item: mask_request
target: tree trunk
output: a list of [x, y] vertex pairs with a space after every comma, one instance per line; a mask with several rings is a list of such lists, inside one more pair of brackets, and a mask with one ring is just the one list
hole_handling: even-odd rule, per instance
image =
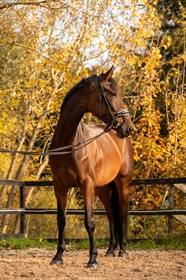
[[[60, 90], [60, 86], [62, 82], [63, 78], [63, 74], [59, 77], [58, 78], [58, 73], [55, 75], [53, 70], [51, 70], [51, 76], [53, 80], [54, 84], [54, 88], [52, 92], [50, 94], [46, 103], [46, 105], [43, 109], [39, 119], [34, 129], [33, 128], [33, 133], [29, 143], [28, 146], [27, 151], [33, 150], [34, 145], [38, 134], [42, 125], [42, 123], [45, 119], [49, 109], [52, 100], [54, 95]], [[27, 167], [30, 156], [26, 155], [24, 155], [22, 160], [17, 171], [15, 178], [16, 180], [21, 179], [26, 168]], [[12, 185], [7, 203], [6, 204], [6, 208], [8, 208], [12, 207], [16, 193], [16, 187]], [[5, 215], [3, 216], [2, 225], [2, 229], [3, 235], [7, 233], [8, 224], [9, 220], [9, 215]], [[29, 115], [31, 108], [31, 104], [29, 101], [28, 105], [27, 114]], [[14, 231], [17, 231], [18, 227], [18, 223], [17, 218], [15, 225], [16, 229], [15, 227]], [[25, 132], [26, 130], [27, 124], [25, 124]]]
[[[23, 155], [23, 158], [20, 164], [15, 177], [15, 180], [21, 179], [22, 175], [23, 177], [23, 172], [24, 172], [27, 166], [30, 156], [26, 155]], [[36, 140], [40, 125], [44, 117], [43, 113], [42, 115], [36, 126], [35, 126], [33, 134], [28, 147], [27, 150], [29, 151], [33, 149], [34, 145], [34, 144]], [[8, 200], [6, 206], [6, 208], [11, 208], [13, 204], [16, 193], [16, 186], [12, 186], [10, 192]], [[2, 230], [3, 234], [6, 234], [7, 232], [8, 224], [10, 215], [5, 215], [3, 216], [2, 225]]]
[[[39, 179], [41, 174], [48, 163], [48, 157], [46, 156], [43, 161], [39, 168], [37, 173], [35, 177], [35, 180], [38, 180]], [[32, 187], [31, 189], [30, 187], [26, 197], [25, 202], [25, 204], [26, 208], [28, 204], [36, 187]], [[20, 225], [20, 215], [17, 215], [16, 218], [14, 229], [14, 233], [16, 234], [19, 233]], [[25, 237], [27, 237], [28, 231], [30, 220], [30, 215], [27, 215], [27, 217], [25, 229]]]
[[[17, 158], [18, 158], [18, 154], [13, 154], [12, 158], [11, 163], [6, 176], [6, 180], [8, 180], [12, 178], [13, 176], [14, 171]], [[2, 207], [3, 202], [3, 198], [6, 194], [7, 190], [7, 186], [2, 186], [2, 188], [0, 194], [0, 207]], [[17, 145], [17, 150], [21, 150], [22, 147], [26, 137], [25, 134], [25, 129], [24, 132], [18, 146]]]

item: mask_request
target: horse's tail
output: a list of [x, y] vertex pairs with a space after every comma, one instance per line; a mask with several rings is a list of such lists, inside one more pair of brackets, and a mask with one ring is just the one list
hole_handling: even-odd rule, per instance
[[127, 212], [124, 221], [124, 232], [122, 233], [121, 225], [122, 221], [120, 220], [121, 218], [121, 213], [119, 203], [119, 198], [118, 191], [116, 185], [114, 181], [113, 180], [110, 184], [111, 188], [111, 196], [112, 206], [114, 217], [115, 231], [117, 238], [121, 237], [123, 233], [126, 240], [128, 233], [128, 202], [126, 207], [127, 208]]
[[115, 231], [117, 239], [117, 243], [118, 241], [119, 235], [118, 237], [120, 230], [120, 217], [119, 200], [118, 191], [116, 185], [114, 181], [113, 180], [110, 184], [111, 188], [111, 199], [113, 212], [114, 218], [114, 223]]

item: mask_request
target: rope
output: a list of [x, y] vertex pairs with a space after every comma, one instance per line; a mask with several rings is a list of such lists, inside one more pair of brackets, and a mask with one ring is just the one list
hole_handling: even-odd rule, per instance
[[[70, 154], [81, 149], [97, 139], [112, 129], [112, 125], [107, 125], [103, 132], [102, 132], [99, 134], [82, 142], [72, 145], [65, 146], [54, 149], [49, 150], [45, 152], [39, 152], [27, 151], [11, 150], [0, 148], [0, 152], [3, 153], [17, 154], [26, 155], [44, 155], [42, 156], [51, 155], [61, 155]], [[69, 150], [70, 149], [72, 150]]]

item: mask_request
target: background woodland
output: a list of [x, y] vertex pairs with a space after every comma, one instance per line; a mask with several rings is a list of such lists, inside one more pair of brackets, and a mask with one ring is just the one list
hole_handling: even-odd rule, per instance
[[[46, 151], [49, 147], [58, 117], [61, 104], [64, 96], [72, 86], [83, 78], [95, 73], [100, 74], [113, 64], [116, 68], [114, 77], [121, 87], [124, 101], [128, 104], [134, 124], [132, 139], [135, 157], [134, 178], [171, 177], [186, 177], [186, 41], [186, 6], [184, 0], [133, 0], [129, 1], [121, 0], [79, 0], [75, 1], [65, 0], [0, 0], [0, 147], [12, 150], [37, 151]], [[0, 154], [0, 178], [24, 180], [52, 179], [47, 156], [35, 156]], [[146, 208], [150, 209], [167, 207], [168, 187], [152, 188], [131, 188], [130, 201], [130, 208]], [[166, 231], [166, 218], [153, 218], [131, 217], [129, 229], [132, 237], [146, 237], [150, 235], [159, 235]], [[27, 230], [29, 236], [56, 236], [56, 224], [53, 216], [27, 216]], [[39, 187], [26, 189], [26, 207], [55, 208], [56, 204], [52, 189]], [[14, 207], [18, 206], [17, 187], [2, 187], [0, 189], [0, 207]], [[7, 215], [2, 217], [0, 229], [2, 233], [18, 232], [18, 217], [11, 217]], [[76, 228], [83, 227], [83, 218], [69, 217], [70, 223], [66, 233], [71, 237], [77, 237]], [[80, 195], [75, 189], [69, 195], [69, 208], [79, 208], [84, 206]], [[108, 235], [108, 229], [104, 217], [96, 217], [101, 229], [99, 235], [104, 237]], [[175, 205], [181, 209], [186, 205], [183, 195], [175, 192]], [[88, 113], [84, 118], [85, 123], [93, 123], [98, 121]], [[183, 226], [175, 224], [176, 229], [179, 233], [184, 230]], [[96, 205], [100, 208], [100, 203], [96, 199]], [[79, 233], [84, 236], [83, 230]]]

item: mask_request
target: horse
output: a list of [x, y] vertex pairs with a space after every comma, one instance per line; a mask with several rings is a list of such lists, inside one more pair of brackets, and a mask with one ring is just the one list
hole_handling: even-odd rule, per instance
[[[53, 176], [54, 190], [57, 201], [57, 213], [58, 239], [57, 252], [51, 262], [51, 264], [61, 265], [63, 262], [63, 253], [65, 249], [64, 228], [65, 230], [68, 193], [69, 189], [73, 187], [78, 187], [83, 195], [85, 202], [85, 213], [84, 224], [89, 237], [90, 248], [87, 266], [95, 268], [98, 266], [97, 257], [98, 253], [95, 242], [94, 234], [95, 226], [93, 214], [95, 191], [103, 204], [109, 221], [110, 231], [110, 244], [105, 256], [114, 256], [119, 242], [120, 249], [118, 255], [121, 257], [125, 255], [126, 242], [125, 238], [127, 222], [128, 194], [133, 172], [133, 152], [131, 142], [128, 137], [131, 133], [132, 129], [132, 123], [129, 112], [120, 95], [120, 89], [117, 83], [112, 77], [114, 70], [113, 65], [108, 71], [99, 75], [93, 75], [78, 82], [66, 95], [63, 101], [58, 122], [51, 142], [50, 151], [52, 152], [49, 157], [49, 163]], [[88, 125], [82, 122], [82, 118], [86, 112], [91, 112], [93, 115], [102, 120], [104, 124], [94, 125]]]

